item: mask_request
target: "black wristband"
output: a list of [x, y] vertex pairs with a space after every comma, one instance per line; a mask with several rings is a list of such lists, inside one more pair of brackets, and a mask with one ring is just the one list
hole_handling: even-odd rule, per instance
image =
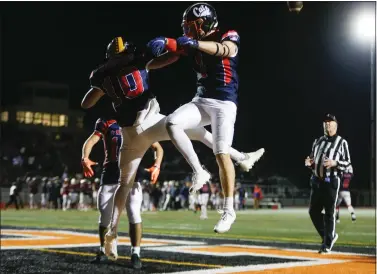
[[218, 54], [219, 50], [219, 47], [217, 42], [216, 45], [217, 49], [215, 54], [212, 55], [216, 56]]

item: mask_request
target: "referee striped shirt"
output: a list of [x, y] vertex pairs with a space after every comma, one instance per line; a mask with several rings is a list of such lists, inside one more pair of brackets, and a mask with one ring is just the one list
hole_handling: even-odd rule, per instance
[[[334, 177], [339, 178], [343, 172], [347, 170], [351, 164], [350, 154], [347, 141], [339, 135], [332, 136], [323, 136], [315, 140], [312, 146], [312, 151], [310, 156], [314, 161], [310, 168], [312, 169], [314, 176], [318, 177], [322, 179], [327, 177], [334, 178]], [[334, 160], [338, 163], [335, 167], [327, 168], [324, 167], [324, 161], [327, 159]]]

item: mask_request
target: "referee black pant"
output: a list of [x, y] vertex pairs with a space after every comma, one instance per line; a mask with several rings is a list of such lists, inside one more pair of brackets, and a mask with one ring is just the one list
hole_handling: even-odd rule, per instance
[[[312, 175], [311, 182], [311, 192], [309, 210], [309, 214], [314, 225], [322, 240], [323, 247], [332, 249], [332, 242], [335, 236], [335, 212], [336, 204], [338, 196], [340, 184], [340, 179], [336, 177], [332, 178], [323, 179], [313, 176]], [[321, 213], [324, 208], [325, 214]]]

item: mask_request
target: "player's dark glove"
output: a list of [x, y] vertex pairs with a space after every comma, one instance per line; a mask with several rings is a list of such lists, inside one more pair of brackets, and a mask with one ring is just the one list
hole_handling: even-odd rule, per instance
[[157, 37], [148, 42], [147, 45], [148, 50], [152, 53], [153, 57], [157, 57], [161, 55], [165, 50], [166, 43], [167, 39], [164, 37]]
[[186, 36], [182, 36], [182, 37], [177, 38], [177, 44], [179, 47], [186, 48], [197, 49], [199, 45], [197, 40], [190, 38]]

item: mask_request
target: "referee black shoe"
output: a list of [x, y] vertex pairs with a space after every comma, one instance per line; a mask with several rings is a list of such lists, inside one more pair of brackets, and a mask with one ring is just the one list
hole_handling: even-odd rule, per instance
[[332, 241], [330, 247], [331, 248], [328, 248], [323, 244], [321, 248], [318, 253], [321, 254], [331, 254], [332, 247], [333, 247], [338, 238], [338, 234], [335, 234], [335, 236]]
[[323, 247], [319, 250], [319, 252], [317, 253], [322, 254], [331, 254], [331, 250], [327, 248]]

